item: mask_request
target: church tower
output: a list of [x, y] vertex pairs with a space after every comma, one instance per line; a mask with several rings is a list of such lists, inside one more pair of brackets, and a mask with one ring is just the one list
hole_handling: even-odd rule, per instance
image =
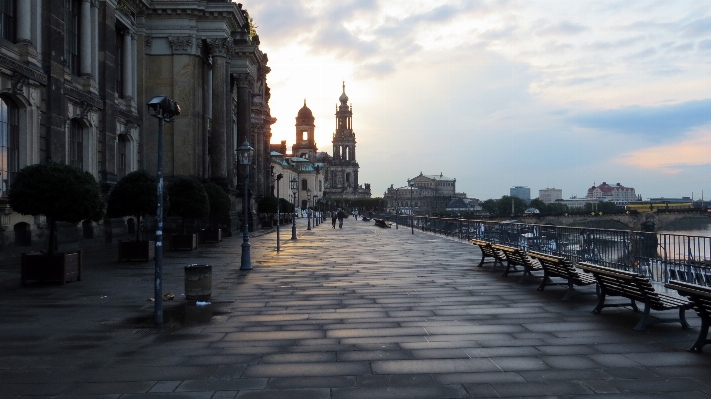
[[295, 126], [296, 130], [296, 138], [295, 143], [292, 147], [292, 155], [298, 157], [306, 159], [311, 162], [315, 162], [316, 158], [317, 149], [314, 137], [315, 121], [312, 112], [306, 105], [306, 100], [304, 100], [304, 105], [299, 111], [296, 118], [296, 122]]
[[330, 194], [334, 196], [353, 197], [358, 196], [358, 174], [359, 166], [356, 160], [356, 142], [355, 135], [352, 128], [352, 106], [348, 106], [348, 97], [345, 92], [345, 83], [343, 83], [343, 91], [339, 99], [340, 104], [336, 108], [336, 130], [333, 136], [333, 159], [329, 165], [329, 174], [326, 178]]

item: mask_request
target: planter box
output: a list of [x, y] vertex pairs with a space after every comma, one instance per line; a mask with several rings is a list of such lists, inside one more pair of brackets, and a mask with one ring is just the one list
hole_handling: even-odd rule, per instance
[[22, 253], [21, 258], [21, 285], [25, 285], [28, 280], [47, 281], [59, 282], [63, 285], [68, 282], [81, 280], [82, 252], [80, 251], [74, 253], [57, 253], [53, 255], [41, 254], [30, 254]]
[[194, 233], [185, 235], [181, 234], [171, 234], [171, 250], [186, 250], [191, 251], [197, 248], [198, 245], [197, 234]]
[[273, 222], [272, 218], [266, 217], [268, 218], [262, 218], [264, 219], [260, 220], [262, 228], [266, 228], [265, 229], [274, 227], [273, 226]]
[[217, 243], [222, 241], [222, 229], [210, 230], [206, 229], [201, 231], [200, 238], [200, 242], [205, 243]]
[[118, 246], [118, 261], [150, 261], [155, 259], [155, 241], [119, 241]]

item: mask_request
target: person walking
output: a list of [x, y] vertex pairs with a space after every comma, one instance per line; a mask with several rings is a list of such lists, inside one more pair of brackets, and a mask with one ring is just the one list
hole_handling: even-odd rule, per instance
[[343, 219], [346, 217], [345, 212], [339, 209], [338, 213], [337, 211], [337, 216], [339, 224], [339, 229], [342, 229], [343, 223]]
[[353, 213], [355, 220], [358, 220], [358, 217], [359, 213], [357, 209], [353, 211]]
[[337, 218], [337, 212], [332, 211], [331, 214], [332, 221], [332, 225], [333, 229], [335, 229]]

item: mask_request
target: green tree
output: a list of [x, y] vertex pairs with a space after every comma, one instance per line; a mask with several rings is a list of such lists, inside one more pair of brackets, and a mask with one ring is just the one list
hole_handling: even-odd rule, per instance
[[169, 215], [174, 216], [178, 216], [182, 218], [183, 234], [186, 234], [185, 223], [186, 218], [202, 218], [210, 216], [210, 205], [208, 196], [202, 184], [195, 179], [182, 177], [175, 180], [168, 186], [167, 190], [170, 197], [170, 204]]
[[483, 201], [481, 204], [482, 209], [487, 212], [491, 215], [498, 215], [498, 207], [497, 200], [491, 199], [490, 199]]
[[78, 223], [84, 220], [100, 221], [104, 215], [105, 205], [99, 184], [91, 174], [69, 165], [51, 162], [40, 164], [31, 165], [24, 168], [17, 174], [9, 191], [9, 205], [16, 211], [23, 214], [36, 215], [43, 215], [47, 217], [50, 228], [48, 253], [53, 254], [57, 245], [56, 228], [56, 221], [62, 221], [73, 223]]
[[282, 198], [279, 199], [280, 212], [283, 213], [293, 213], [294, 211], [294, 205], [286, 199]]
[[548, 209], [546, 204], [538, 198], [532, 199], [528, 206], [531, 207], [538, 209], [541, 214], [546, 214], [548, 213]]
[[266, 196], [261, 199], [257, 204], [258, 212], [260, 213], [275, 214], [277, 211], [277, 207], [278, 201], [276, 197], [272, 196]]
[[528, 207], [526, 203], [523, 199], [517, 197], [504, 195], [497, 202], [497, 216], [503, 216], [512, 215], [512, 202], [513, 204], [513, 214], [514, 216], [523, 214], [526, 208]]
[[135, 216], [137, 219], [136, 240], [140, 241], [140, 233], [141, 219], [148, 215], [155, 215], [157, 208], [157, 183], [156, 178], [145, 171], [137, 171], [128, 174], [118, 182], [109, 195], [107, 207], [107, 216], [112, 218], [114, 217]]
[[213, 182], [205, 182], [203, 186], [208, 197], [209, 205], [210, 229], [212, 229], [213, 218], [223, 216], [228, 214], [231, 208], [231, 201], [229, 195], [219, 186]]

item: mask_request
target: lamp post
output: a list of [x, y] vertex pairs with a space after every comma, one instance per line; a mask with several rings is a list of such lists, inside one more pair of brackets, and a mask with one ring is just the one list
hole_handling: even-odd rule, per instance
[[318, 205], [318, 200], [319, 196], [318, 195], [314, 195], [313, 198], [314, 207], [313, 205], [314, 217], [314, 227], [318, 226], [320, 224], [319, 222], [319, 218], [317, 217], [316, 208], [317, 203]]
[[281, 251], [280, 250], [280, 205], [281, 201], [280, 194], [280, 181], [283, 177], [283, 173], [282, 175], [281, 173], [276, 176], [276, 180], [277, 202], [277, 252]]
[[297, 199], [296, 201], [298, 189], [298, 181], [296, 177], [293, 177], [290, 181], [290, 188], [292, 192], [293, 196], [294, 212], [292, 218], [292, 235], [291, 239], [294, 240], [298, 239], [297, 238], [296, 233], [296, 213], [295, 208], [296, 210], [296, 206]]
[[307, 189], [307, 215], [307, 230], [311, 230], [311, 216], [309, 208], [310, 203], [312, 194], [311, 193], [311, 189]]
[[414, 215], [413, 198], [414, 181], [411, 181], [407, 183], [409, 183], [410, 193], [410, 217], [411, 231], [414, 236], [413, 213]]
[[158, 179], [157, 190], [157, 208], [156, 212], [157, 220], [156, 238], [155, 245], [155, 252], [154, 256], [155, 260], [154, 295], [154, 324], [160, 327], [163, 323], [162, 294], [162, 262], [163, 254], [162, 250], [163, 208], [163, 176], [162, 172], [163, 142], [162, 135], [164, 122], [170, 123], [174, 121], [174, 116], [180, 115], [180, 107], [178, 103], [165, 96], [156, 96], [147, 103], [149, 115], [158, 118], [157, 168], [157, 175]]
[[249, 237], [249, 225], [248, 220], [249, 214], [249, 170], [252, 163], [254, 148], [252, 148], [246, 140], [236, 149], [239, 164], [245, 166], [246, 170], [244, 185], [243, 207], [244, 215], [244, 228], [241, 258], [241, 263], [240, 270], [252, 270], [251, 261]]

